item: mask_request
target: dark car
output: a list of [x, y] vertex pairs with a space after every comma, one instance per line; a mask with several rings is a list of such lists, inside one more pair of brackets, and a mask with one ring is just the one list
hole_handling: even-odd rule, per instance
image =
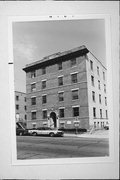
[[17, 127], [16, 130], [16, 135], [22, 136], [23, 135], [28, 135], [28, 130], [26, 129], [22, 129], [24, 128]]
[[109, 130], [109, 125], [107, 125], [105, 126], [104, 127], [105, 130]]

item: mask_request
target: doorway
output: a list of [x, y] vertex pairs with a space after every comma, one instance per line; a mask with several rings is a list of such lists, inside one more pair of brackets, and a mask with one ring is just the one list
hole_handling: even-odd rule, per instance
[[51, 112], [50, 114], [50, 118], [52, 118], [54, 124], [54, 128], [58, 127], [57, 126], [57, 120], [56, 113], [55, 112]]

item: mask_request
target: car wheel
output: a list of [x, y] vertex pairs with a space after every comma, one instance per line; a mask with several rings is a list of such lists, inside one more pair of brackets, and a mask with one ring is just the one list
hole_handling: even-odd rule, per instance
[[50, 137], [54, 137], [54, 133], [50, 133], [49, 135]]
[[35, 132], [31, 134], [34, 136], [37, 136], [37, 133]]
[[21, 132], [18, 134], [21, 136], [24, 134]]

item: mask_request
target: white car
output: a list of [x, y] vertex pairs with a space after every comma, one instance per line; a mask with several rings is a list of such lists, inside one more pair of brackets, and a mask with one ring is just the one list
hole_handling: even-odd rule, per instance
[[36, 129], [29, 129], [28, 132], [29, 134], [34, 136], [41, 135], [46, 136], [44, 135], [52, 137], [57, 136], [63, 136], [64, 135], [63, 131], [58, 130], [49, 128], [50, 127], [40, 127]]

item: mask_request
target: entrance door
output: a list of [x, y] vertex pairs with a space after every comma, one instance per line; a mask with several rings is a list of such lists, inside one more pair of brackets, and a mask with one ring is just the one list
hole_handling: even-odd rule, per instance
[[51, 112], [50, 117], [51, 118], [52, 118], [54, 124], [54, 128], [58, 127], [57, 126], [57, 119], [56, 121], [57, 117], [56, 119], [56, 113], [55, 112]]

